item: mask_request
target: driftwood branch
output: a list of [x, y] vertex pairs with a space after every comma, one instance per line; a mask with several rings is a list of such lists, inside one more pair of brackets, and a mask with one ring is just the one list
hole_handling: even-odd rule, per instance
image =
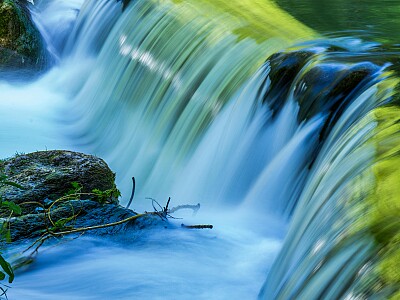
[[213, 225], [189, 225], [181, 224], [181, 227], [189, 229], [213, 229]]

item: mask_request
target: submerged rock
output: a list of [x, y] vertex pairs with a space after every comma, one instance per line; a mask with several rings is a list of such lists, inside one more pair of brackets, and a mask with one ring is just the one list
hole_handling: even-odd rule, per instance
[[0, 0], [0, 71], [14, 70], [22, 68], [37, 69], [43, 69], [45, 65], [46, 53], [43, 40], [39, 32], [35, 26], [31, 18], [30, 13], [26, 6], [26, 1], [18, 0]]

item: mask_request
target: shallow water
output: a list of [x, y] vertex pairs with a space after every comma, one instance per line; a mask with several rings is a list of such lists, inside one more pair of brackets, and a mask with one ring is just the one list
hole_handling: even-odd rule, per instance
[[17, 275], [16, 279], [8, 293], [9, 299], [33, 299], [37, 300], [66, 299], [194, 299], [255, 299], [267, 271], [279, 250], [284, 232], [285, 225], [271, 218], [265, 229], [258, 232], [254, 231], [254, 224], [246, 224], [244, 213], [220, 212], [213, 217], [210, 212], [200, 210], [196, 218], [185, 215], [185, 222], [209, 222], [215, 225], [214, 230], [188, 230], [180, 229], [181, 220], [173, 222], [169, 229], [151, 229], [129, 235], [115, 236], [110, 240], [83, 237], [42, 251], [37, 260], [27, 272]]

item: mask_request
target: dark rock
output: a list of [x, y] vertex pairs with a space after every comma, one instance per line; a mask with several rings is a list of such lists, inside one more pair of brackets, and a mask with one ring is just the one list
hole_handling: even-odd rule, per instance
[[[81, 228], [107, 224], [120, 221], [136, 215], [136, 213], [117, 204], [101, 204], [95, 201], [89, 200], [70, 200], [56, 205], [51, 211], [51, 218], [55, 224], [58, 220], [70, 220], [64, 224], [65, 231], [69, 228]], [[10, 228], [11, 238], [12, 242], [39, 237], [46, 229], [54, 227], [44, 213], [37, 213], [35, 214], [29, 214], [18, 217], [11, 218], [8, 227]], [[154, 226], [159, 226], [162, 222], [159, 217], [151, 215], [146, 216], [114, 226], [88, 231], [87, 233], [93, 235], [113, 235], [128, 230], [142, 229]], [[5, 219], [0, 219], [0, 225], [7, 220]]]
[[44, 68], [46, 63], [46, 52], [43, 40], [39, 32], [35, 26], [31, 18], [30, 13], [26, 6], [26, 1], [16, 0], [0, 0], [0, 71], [5, 71], [23, 68], [37, 69], [40, 70]]
[[[316, 51], [312, 49], [303, 49], [305, 50], [300, 50], [288, 52], [280, 52], [273, 55], [268, 60], [270, 68], [270, 72], [268, 78], [270, 82], [266, 79], [265, 84], [271, 84], [263, 96], [263, 102], [267, 102], [272, 111], [275, 113], [279, 111], [285, 103], [282, 99], [286, 99], [289, 92], [290, 92], [290, 88], [296, 78], [302, 69], [310, 60], [310, 59], [316, 55]], [[264, 86], [259, 91], [265, 90]]]
[[364, 53], [353, 52], [321, 42], [323, 43], [314, 47], [274, 54], [269, 59], [265, 67], [271, 69], [265, 80], [265, 86], [260, 87], [260, 96], [272, 111], [274, 116], [280, 111], [287, 101], [296, 101], [299, 105], [299, 112], [297, 116], [299, 123], [310, 119], [318, 114], [326, 116], [326, 120], [319, 138], [324, 139], [346, 107], [363, 91], [376, 81], [381, 73], [385, 63], [380, 60], [378, 55], [372, 55], [368, 56]]
[[330, 131], [349, 104], [363, 91], [367, 89], [370, 84], [374, 82], [375, 78], [379, 73], [380, 67], [370, 62], [350, 63], [343, 64], [339, 62], [334, 62], [326, 63], [322, 62], [311, 68], [300, 78], [296, 84], [296, 91], [293, 98], [298, 102], [300, 107], [298, 117], [299, 122], [307, 120], [320, 113], [324, 113], [327, 117], [325, 122], [319, 137], [324, 140]]
[[130, 4], [131, 0], [117, 0], [117, 2], [122, 2], [122, 9], [125, 10], [128, 6]]
[[69, 192], [72, 188], [71, 182], [77, 182], [81, 184], [83, 193], [88, 193], [95, 189], [103, 190], [102, 191], [115, 188], [115, 175], [103, 160], [97, 157], [75, 152], [54, 150], [56, 151], [41, 151], [28, 154], [18, 155], [12, 158], [4, 160], [0, 162], [0, 167], [7, 176], [9, 180], [22, 186], [25, 189], [20, 189], [10, 186], [5, 186], [0, 188], [0, 195], [2, 198], [19, 204], [24, 202], [33, 201], [45, 204], [46, 199], [56, 200]]
[[375, 73], [381, 68], [371, 63], [365, 62], [353, 64], [332, 63], [326, 63], [322, 62], [314, 67], [308, 70], [296, 85], [295, 99], [297, 99], [301, 107], [299, 115], [299, 120], [303, 120], [308, 119], [317, 114], [323, 112], [330, 112], [334, 113], [341, 106], [349, 101], [353, 91], [357, 89], [362, 81], [367, 78], [372, 78], [369, 76]]
[[[120, 221], [136, 215], [133, 211], [119, 205], [114, 193], [104, 199], [92, 194], [92, 189], [117, 191], [114, 183], [115, 175], [103, 160], [94, 156], [68, 151], [43, 151], [16, 156], [12, 158], [0, 161], [0, 171], [8, 176], [8, 181], [21, 185], [24, 189], [12, 186], [0, 186], [0, 197], [4, 200], [11, 201], [20, 205], [22, 209], [22, 215], [9, 218], [9, 211], [5, 209], [0, 209], [0, 228], [7, 222], [7, 226], [10, 230], [12, 242], [38, 237], [50, 229], [55, 232], [67, 230], [71, 228], [80, 228], [107, 224]], [[119, 225], [89, 231], [88, 234], [105, 235], [113, 234], [129, 229], [142, 229], [146, 227], [158, 226], [163, 223], [159, 217], [152, 215], [147, 215]], [[66, 195], [72, 188], [72, 182], [79, 182], [82, 188], [80, 197], [85, 200], [66, 198], [59, 199]], [[77, 198], [79, 196], [75, 195], [71, 197]]]

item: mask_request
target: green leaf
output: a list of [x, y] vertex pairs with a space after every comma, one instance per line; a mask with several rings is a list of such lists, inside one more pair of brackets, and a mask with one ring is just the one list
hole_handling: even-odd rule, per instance
[[7, 201], [3, 201], [1, 204], [1, 206], [6, 207], [11, 211], [18, 215], [21, 215], [22, 212], [21, 207], [13, 202]]
[[64, 218], [60, 219], [54, 223], [55, 227], [55, 228], [60, 229], [66, 229], [66, 226], [65, 225], [69, 222], [75, 218], [75, 216], [70, 216], [72, 217]]
[[56, 221], [54, 225], [55, 225], [56, 228], [63, 228], [68, 221], [67, 219], [61, 219], [57, 221]]
[[14, 273], [10, 264], [0, 255], [0, 265], [4, 271], [9, 277], [9, 283], [12, 283], [14, 279]]
[[80, 183], [76, 182], [72, 182], [71, 184], [74, 189], [81, 189], [82, 187], [82, 185]]
[[24, 187], [16, 183], [9, 181], [4, 181], [3, 183], [6, 185], [12, 186], [17, 188], [20, 189], [25, 189]]
[[0, 271], [0, 280], [4, 280], [6, 275], [5, 274], [4, 272]]
[[98, 189], [93, 189], [92, 192], [97, 198], [97, 201], [102, 204], [106, 203], [109, 201], [113, 201], [113, 199], [118, 199], [118, 198], [121, 194], [119, 190], [116, 188], [112, 188], [114, 189], [110, 189], [103, 191], [102, 191]]
[[72, 195], [79, 194], [82, 190], [83, 186], [80, 183], [76, 182], [71, 182], [72, 189], [68, 191], [66, 195]]
[[5, 234], [5, 238], [7, 243], [11, 243], [12, 241], [11, 237], [11, 233], [10, 230], [7, 230]]

